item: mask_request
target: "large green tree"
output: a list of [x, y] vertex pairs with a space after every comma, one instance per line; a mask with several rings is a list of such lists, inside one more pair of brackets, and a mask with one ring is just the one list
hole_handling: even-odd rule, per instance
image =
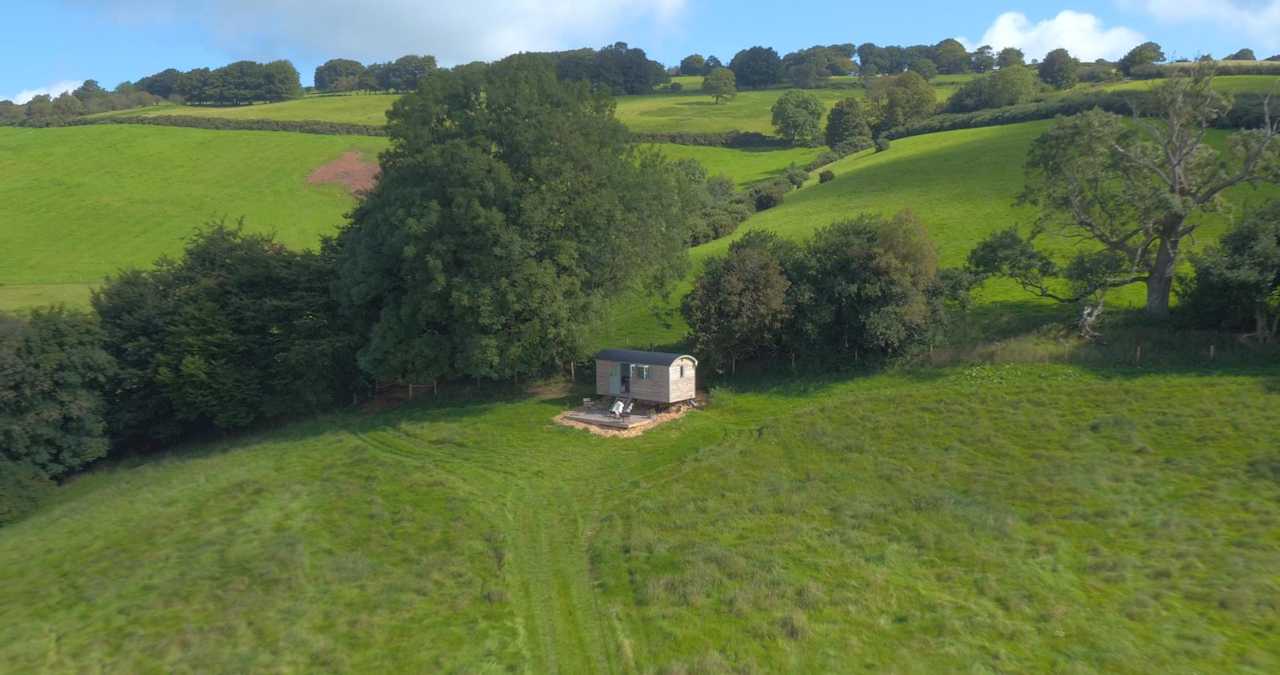
[[1119, 69], [1126, 75], [1130, 75], [1135, 67], [1154, 64], [1165, 60], [1165, 56], [1160, 45], [1154, 42], [1147, 41], [1133, 48], [1118, 62]]
[[822, 133], [822, 117], [825, 111], [825, 107], [821, 100], [814, 94], [798, 90], [789, 90], [780, 97], [771, 108], [773, 126], [777, 133], [793, 145], [813, 145]]
[[[1044, 231], [1090, 242], [1064, 269], [1057, 266], [1050, 255], [1014, 233], [1006, 232], [983, 244], [981, 271], [1008, 274], [1039, 295], [1072, 301], [1098, 296], [1107, 289], [1142, 281], [1147, 286], [1146, 313], [1155, 318], [1169, 314], [1170, 293], [1184, 241], [1204, 224], [1208, 215], [1220, 209], [1223, 192], [1236, 185], [1280, 181], [1280, 125], [1267, 114], [1264, 128], [1235, 132], [1221, 150], [1206, 142], [1209, 131], [1230, 108], [1230, 100], [1212, 87], [1212, 69], [1201, 67], [1192, 74], [1173, 76], [1154, 88], [1148, 109], [1136, 111], [1132, 121], [1098, 109], [1060, 120], [1032, 144], [1026, 165], [1027, 183], [1022, 200], [1041, 209], [1031, 240]], [[1054, 276], [1064, 276], [1074, 283], [1070, 295], [1053, 290], [1051, 282]]]
[[696, 53], [685, 57], [681, 61], [679, 67], [680, 74], [685, 76], [696, 75], [705, 75], [707, 72], [706, 65], [706, 61], [702, 55]]
[[1049, 52], [1039, 66], [1039, 76], [1042, 81], [1057, 89], [1066, 89], [1075, 85], [1078, 81], [1079, 62], [1065, 49], [1059, 48]]
[[996, 58], [996, 64], [997, 68], [1005, 68], [1011, 66], [1021, 66], [1025, 65], [1025, 59], [1024, 54], [1020, 49], [1013, 47], [1007, 47], [1000, 50]]
[[690, 225], [685, 202], [671, 196], [678, 191], [676, 171], [660, 157], [636, 154], [625, 127], [614, 118], [612, 102], [583, 83], [560, 81], [548, 60], [538, 55], [517, 55], [496, 63], [439, 72], [389, 111], [390, 148], [381, 155], [381, 181], [354, 211], [334, 244], [339, 260], [338, 294], [365, 336], [358, 360], [367, 373], [382, 379], [423, 382], [442, 377], [501, 378], [541, 373], [583, 353], [585, 329], [600, 316], [602, 300], [640, 287], [660, 285], [682, 273], [688, 261], [685, 245]]
[[790, 283], [785, 274], [778, 251], [781, 244], [771, 233], [757, 231], [750, 233], [730, 246], [727, 256], [710, 260], [682, 305], [682, 313], [690, 327], [690, 343], [696, 352], [735, 369], [737, 361], [776, 347], [791, 313], [788, 297]]
[[61, 308], [35, 310], [26, 320], [0, 314], [0, 469], [26, 464], [46, 477], [61, 477], [106, 454], [108, 448], [103, 395], [114, 369], [112, 359], [102, 348], [102, 335], [91, 316]]
[[751, 89], [767, 87], [782, 82], [784, 71], [781, 59], [773, 48], [755, 46], [740, 51], [734, 56], [729, 66], [735, 75], [738, 86]]
[[871, 130], [875, 120], [871, 119], [869, 111], [858, 98], [846, 98], [836, 103], [829, 113], [825, 130], [825, 143], [833, 149], [842, 144], [853, 142], [862, 139], [869, 143], [872, 136]]
[[1031, 69], [1023, 66], [1009, 66], [982, 77], [976, 78], [966, 83], [948, 100], [945, 108], [947, 112], [968, 112], [982, 109], [1003, 107], [1031, 101], [1035, 96], [1039, 85], [1036, 75]]
[[125, 444], [162, 443], [194, 430], [236, 430], [273, 417], [306, 413], [344, 401], [354, 375], [354, 339], [339, 318], [330, 288], [335, 271], [328, 256], [290, 251], [266, 235], [244, 233], [240, 228], [215, 223], [194, 233], [180, 259], [162, 259], [152, 269], [125, 271], [109, 279], [91, 298], [105, 334], [104, 344], [119, 366], [111, 391], [111, 431]]
[[982, 45], [975, 50], [970, 56], [971, 64], [973, 71], [979, 73], [986, 73], [995, 69], [996, 65], [996, 58], [990, 45]]
[[734, 72], [726, 68], [716, 68], [708, 73], [704, 78], [702, 86], [702, 92], [713, 97], [714, 102], [718, 104], [731, 99], [736, 96], [737, 90]]
[[356, 87], [365, 71], [365, 66], [356, 60], [339, 58], [327, 61], [315, 69], [314, 76], [314, 87], [321, 92], [339, 91]]
[[895, 353], [928, 335], [938, 311], [933, 299], [938, 282], [937, 254], [922, 224], [908, 211], [890, 218], [865, 214], [820, 229], [787, 264], [794, 318], [786, 336], [788, 348], [797, 353]]
[[912, 71], [895, 76], [878, 78], [872, 82], [868, 95], [868, 102], [872, 109], [874, 117], [878, 120], [877, 133], [882, 133], [891, 129], [922, 120], [934, 114], [937, 108], [935, 91], [924, 78]]
[[1263, 342], [1273, 340], [1280, 330], [1280, 199], [1238, 221], [1214, 246], [1191, 258], [1195, 275], [1183, 278], [1179, 289], [1180, 309], [1198, 323], [1213, 328], [1252, 329], [1252, 336]]
[[932, 59], [937, 66], [939, 72], [945, 74], [962, 74], [970, 71], [972, 63], [968, 52], [960, 42], [954, 39], [949, 38], [943, 40], [933, 47]]

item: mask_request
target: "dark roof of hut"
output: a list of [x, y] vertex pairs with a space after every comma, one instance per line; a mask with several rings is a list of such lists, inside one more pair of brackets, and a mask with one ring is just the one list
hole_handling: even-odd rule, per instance
[[620, 349], [607, 349], [597, 353], [596, 358], [600, 360], [628, 363], [664, 366], [669, 366], [679, 359], [685, 357], [692, 359], [696, 365], [697, 360], [690, 356], [682, 354]]

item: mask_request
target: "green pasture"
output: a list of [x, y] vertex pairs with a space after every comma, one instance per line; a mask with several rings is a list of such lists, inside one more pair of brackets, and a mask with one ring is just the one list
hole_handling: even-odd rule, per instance
[[[1276, 93], [1280, 98], [1280, 75], [1233, 75], [1231, 76], [1215, 76], [1213, 83], [1214, 89], [1221, 92], [1231, 94], [1257, 93], [1261, 94]], [[1149, 80], [1130, 80], [1102, 85], [1102, 89], [1114, 91], [1142, 91], [1152, 89], [1164, 80], [1158, 79]]]
[[262, 132], [218, 131], [148, 126], [102, 125], [45, 129], [0, 128], [0, 304], [2, 310], [55, 302], [85, 304], [90, 287], [124, 266], [149, 266], [158, 256], [180, 252], [185, 236], [211, 219], [245, 217], [250, 229], [275, 232], [283, 243], [295, 247], [315, 246], [321, 235], [332, 231], [355, 200], [339, 185], [309, 185], [306, 180], [312, 169], [355, 149], [372, 161], [387, 142], [381, 138]]
[[[617, 116], [631, 131], [648, 133], [661, 132], [710, 133], [736, 130], [772, 134], [771, 107], [788, 88], [778, 88], [740, 91], [731, 101], [718, 104], [700, 92], [700, 77], [672, 78], [685, 86], [682, 92], [625, 96], [617, 98]], [[829, 86], [808, 91], [820, 98], [828, 109], [844, 98], [865, 96], [865, 91], [858, 78], [833, 78]], [[939, 102], [943, 101], [972, 76], [941, 76], [933, 81]]]
[[740, 187], [781, 175], [791, 164], [803, 167], [828, 148], [822, 147], [773, 148], [736, 148], [666, 144], [653, 144], [647, 147], [657, 148], [666, 156], [672, 159], [694, 159], [703, 165], [711, 176], [726, 175], [736, 181]]
[[0, 584], [0, 672], [710, 672], [1275, 672], [1278, 668], [1280, 521], [1280, 370], [1143, 370], [1075, 365], [978, 365], [865, 376], [794, 376], [785, 381], [744, 378], [713, 391], [710, 407], [635, 439], [604, 439], [551, 423], [584, 389], [542, 398], [442, 391], [442, 401], [374, 415], [341, 414], [247, 438], [104, 467], [74, 480], [35, 516], [0, 530], [0, 568], [13, 583]]
[[166, 104], [145, 108], [105, 113], [99, 116], [156, 115], [182, 115], [234, 119], [266, 119], [286, 121], [298, 121], [311, 120], [370, 125], [384, 125], [386, 121], [386, 112], [401, 95], [397, 94], [355, 94], [351, 95], [312, 96], [279, 102], [229, 107], [172, 105]]

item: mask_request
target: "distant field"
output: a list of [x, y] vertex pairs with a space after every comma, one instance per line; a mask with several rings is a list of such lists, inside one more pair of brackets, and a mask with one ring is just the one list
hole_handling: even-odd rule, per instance
[[[1280, 75], [1236, 75], [1232, 76], [1218, 76], [1214, 78], [1214, 88], [1219, 91], [1232, 94], [1251, 93], [1276, 93], [1280, 99]], [[1164, 80], [1158, 79], [1150, 80], [1136, 80], [1111, 83], [1102, 86], [1103, 89], [1120, 91], [1129, 90], [1149, 90]]]
[[710, 175], [727, 175], [742, 186], [779, 175], [791, 164], [803, 166], [825, 151], [826, 147], [777, 148], [732, 148], [667, 144], [654, 144], [649, 147], [658, 148], [667, 156], [673, 159], [695, 159], [707, 168]]
[[331, 232], [354, 202], [348, 191], [337, 185], [309, 185], [305, 179], [315, 167], [339, 157], [345, 150], [360, 150], [372, 161], [387, 141], [377, 138], [262, 132], [213, 131], [150, 126], [106, 125], [49, 129], [0, 129], [0, 248], [0, 309], [12, 309], [55, 301], [82, 304], [87, 300], [89, 287], [124, 266], [147, 266], [160, 255], [178, 253], [187, 234], [212, 218], [246, 216], [249, 229], [276, 232], [283, 243], [296, 247], [315, 246], [321, 234]]
[[396, 94], [367, 94], [369, 95], [315, 96], [281, 102], [232, 107], [182, 106], [167, 104], [146, 108], [106, 113], [101, 116], [154, 115], [185, 115], [234, 119], [267, 119], [287, 121], [313, 120], [370, 125], [384, 125], [386, 121], [385, 113], [400, 95]]
[[[700, 93], [700, 77], [674, 78], [686, 87], [683, 92], [618, 97], [617, 102], [617, 117], [632, 130], [638, 132], [677, 132], [706, 133], [736, 130], [772, 134], [771, 106], [788, 89], [744, 90], [727, 103], [715, 104], [710, 97]], [[865, 96], [865, 92], [857, 78], [833, 78], [832, 86], [808, 91], [821, 99], [828, 109], [844, 98]], [[941, 76], [933, 82], [939, 102], [947, 99], [961, 84], [973, 76]]]
[[637, 439], [604, 439], [550, 423], [583, 389], [545, 400], [487, 396], [372, 415], [340, 414], [261, 435], [104, 468], [77, 478], [32, 518], [0, 529], [0, 569], [17, 583], [0, 584], [0, 672], [481, 672], [579, 673], [1078, 672], [1280, 672], [1276, 570], [1280, 568], [1280, 488], [1275, 430], [1280, 427], [1280, 372], [1275, 367], [1233, 371], [983, 365], [882, 375], [792, 376], [783, 381], [734, 380], [713, 392], [710, 407]]

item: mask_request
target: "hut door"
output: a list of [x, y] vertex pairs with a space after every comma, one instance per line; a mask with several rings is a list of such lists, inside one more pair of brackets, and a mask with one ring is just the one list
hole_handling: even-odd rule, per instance
[[609, 394], [616, 396], [622, 394], [621, 368], [620, 364], [615, 363], [610, 367], [609, 376]]

